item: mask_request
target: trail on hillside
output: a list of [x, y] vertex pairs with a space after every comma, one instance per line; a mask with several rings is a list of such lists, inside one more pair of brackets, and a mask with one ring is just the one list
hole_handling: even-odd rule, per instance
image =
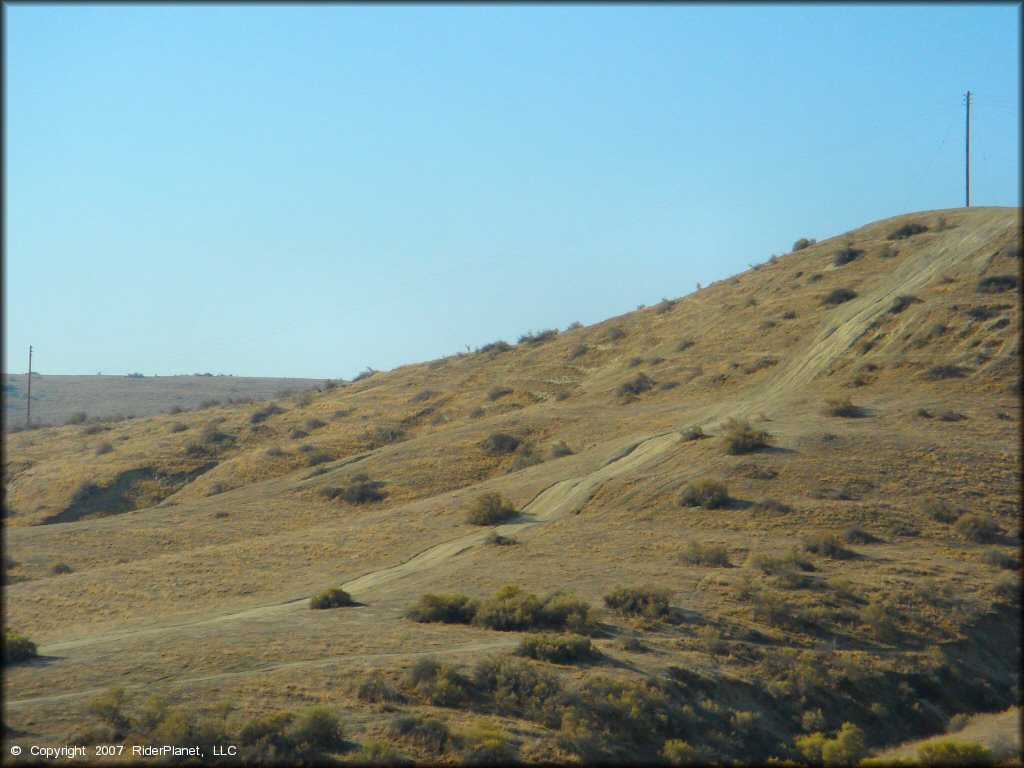
[[[512, 534], [578, 511], [600, 484], [618, 475], [628, 472], [656, 459], [682, 438], [676, 432], [656, 436], [630, 446], [624, 451], [619, 451], [617, 458], [585, 476], [559, 481], [542, 492], [524, 507], [518, 520], [496, 527], [487, 527], [429, 547], [400, 564], [373, 571], [342, 584], [343, 588], [357, 598], [365, 597], [368, 592], [392, 581], [438, 567], [471, 547], [481, 544], [490, 533]], [[40, 646], [41, 655], [54, 655], [80, 648], [132, 639], [136, 639], [226, 622], [261, 618], [306, 609], [309, 596], [305, 595], [285, 601], [187, 621], [108, 633]]]

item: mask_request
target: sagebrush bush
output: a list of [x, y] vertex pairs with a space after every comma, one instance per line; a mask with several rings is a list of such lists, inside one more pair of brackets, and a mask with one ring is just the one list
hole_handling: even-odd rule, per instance
[[249, 422], [253, 424], [258, 424], [263, 422], [271, 416], [282, 413], [285, 410], [275, 403], [271, 403], [266, 406], [252, 413], [249, 418]]
[[792, 247], [792, 251], [794, 252], [802, 250], [816, 243], [816, 239], [812, 238], [801, 238], [795, 241]]
[[693, 339], [689, 338], [680, 341], [677, 345], [675, 349], [678, 352], [683, 352], [694, 346], [695, 343]]
[[726, 567], [731, 565], [728, 556], [728, 549], [723, 545], [703, 545], [699, 542], [689, 541], [680, 551], [679, 556], [682, 561], [691, 565], [700, 565]]
[[616, 391], [617, 396], [636, 396], [642, 393], [650, 390], [655, 386], [655, 382], [648, 377], [645, 373], [641, 372], [634, 378], [620, 384]]
[[803, 544], [806, 551], [836, 559], [850, 559], [855, 553], [843, 546], [841, 542], [833, 533], [821, 531], [808, 534], [804, 537]]
[[378, 673], [374, 672], [365, 679], [358, 685], [356, 693], [358, 699], [366, 702], [382, 704], [394, 704], [402, 702], [404, 698], [401, 693], [392, 686]]
[[926, 377], [930, 379], [937, 380], [953, 378], [963, 378], [966, 374], [966, 369], [961, 366], [950, 364], [941, 364], [930, 367], [926, 373]]
[[518, 761], [519, 753], [517, 748], [510, 740], [506, 733], [495, 724], [485, 722], [472, 725], [461, 734], [464, 745], [461, 756], [467, 764], [474, 765], [490, 764], [501, 765], [507, 765]]
[[863, 251], [852, 247], [852, 245], [844, 245], [834, 254], [832, 263], [836, 266], [842, 266], [856, 259], [863, 254]]
[[721, 482], [705, 478], [701, 478], [693, 481], [684, 486], [680, 499], [680, 505], [688, 507], [700, 506], [709, 509], [717, 509], [725, 507], [731, 502], [727, 487]]
[[980, 293], [998, 293], [1017, 289], [1020, 283], [1018, 277], [1014, 275], [996, 275], [983, 278], [979, 280], [976, 286], [976, 291]]
[[348, 503], [359, 504], [376, 502], [382, 500], [386, 497], [386, 492], [381, 490], [384, 481], [372, 480], [365, 474], [359, 473], [351, 477], [348, 484], [340, 493], [341, 498]]
[[436, 396], [438, 394], [434, 390], [426, 389], [417, 393], [410, 398], [410, 403], [423, 402]]
[[518, 448], [521, 443], [520, 439], [510, 434], [502, 432], [493, 432], [483, 441], [483, 447], [488, 454], [495, 455], [503, 455], [512, 453]]
[[487, 394], [487, 399], [492, 402], [513, 393], [514, 390], [508, 387], [498, 386], [490, 389]]
[[753, 504], [752, 508], [754, 511], [772, 514], [786, 514], [792, 511], [792, 507], [785, 503], [772, 498], [765, 498]]
[[926, 742], [917, 748], [916, 759], [920, 765], [931, 766], [976, 766], [992, 764], [995, 760], [992, 751], [985, 745], [975, 741], [970, 741], [951, 738], [943, 738]]
[[311, 598], [310, 603], [310, 609], [326, 609], [340, 607], [346, 607], [356, 605], [349, 593], [340, 588], [330, 588]]
[[447, 726], [437, 718], [414, 715], [399, 715], [390, 721], [385, 728], [385, 734], [394, 738], [400, 738], [435, 753], [441, 753], [454, 746], [456, 742]]
[[416, 662], [410, 671], [409, 679], [416, 691], [434, 705], [448, 707], [457, 707], [468, 703], [473, 697], [474, 692], [470, 681], [466, 676], [450, 665], [431, 659], [421, 659]]
[[552, 458], [559, 458], [573, 454], [574, 452], [570, 446], [564, 441], [558, 441], [551, 446], [550, 451]]
[[514, 506], [505, 500], [500, 493], [488, 492], [477, 497], [467, 515], [466, 519], [468, 523], [476, 525], [496, 525], [514, 518], [518, 513]]
[[547, 329], [537, 332], [529, 332], [520, 336], [518, 340], [518, 344], [527, 344], [531, 346], [535, 346], [553, 339], [557, 337], [559, 333], [558, 329]]
[[860, 612], [860, 619], [867, 628], [869, 632], [876, 640], [885, 641], [893, 640], [896, 636], [896, 626], [886, 606], [880, 602], [872, 601], [862, 608]]
[[104, 441], [97, 445], [95, 451], [95, 455], [100, 456], [109, 453], [113, 451], [113, 447], [111, 443]]
[[928, 226], [915, 222], [911, 222], [891, 231], [887, 236], [887, 240], [896, 240], [905, 239], [918, 234], [928, 231]]
[[504, 655], [494, 655], [480, 661], [476, 666], [473, 677], [476, 688], [485, 693], [493, 700], [495, 709], [500, 715], [526, 718], [541, 722], [550, 727], [557, 727], [561, 719], [562, 687], [558, 676], [523, 659]]
[[4, 664], [10, 664], [17, 663], [31, 659], [37, 656], [37, 647], [35, 643], [25, 636], [19, 634], [5, 629], [4, 634]]
[[518, 655], [559, 664], [566, 664], [578, 661], [591, 659], [597, 654], [590, 638], [574, 635], [532, 634], [522, 639], [517, 651]]
[[534, 629], [564, 629], [581, 634], [589, 634], [596, 630], [596, 619], [589, 605], [570, 593], [562, 591], [556, 591], [542, 599], [514, 585], [505, 585], [489, 598], [481, 603], [473, 620], [474, 624], [501, 631], [526, 631]]
[[421, 596], [418, 602], [405, 612], [408, 618], [421, 623], [428, 623], [432, 622], [468, 624], [472, 622], [476, 615], [480, 602], [463, 594], [448, 593], [444, 594], [427, 593]]
[[992, 543], [1000, 540], [1004, 534], [1003, 529], [994, 521], [982, 515], [971, 513], [964, 513], [959, 516], [953, 524], [953, 531], [964, 538], [977, 543]]
[[894, 299], [889, 311], [892, 314], [899, 314], [913, 304], [922, 302], [917, 296], [911, 295], [899, 295]]
[[851, 300], [857, 297], [857, 293], [852, 289], [844, 287], [832, 289], [822, 300], [822, 304], [829, 305], [837, 305]]
[[395, 443], [405, 439], [406, 434], [403, 429], [395, 427], [379, 426], [375, 428], [372, 438], [372, 441], [375, 446], [385, 445]]
[[702, 426], [697, 425], [686, 428], [679, 433], [683, 439], [687, 441], [699, 440], [707, 437], [703, 430]]
[[612, 592], [604, 597], [604, 603], [611, 610], [621, 615], [628, 616], [641, 616], [652, 619], [656, 619], [669, 615], [670, 611], [670, 594], [667, 589], [650, 586], [629, 586], [619, 585], [614, 588]]
[[771, 440], [770, 434], [763, 430], [759, 430], [751, 426], [748, 420], [738, 420], [730, 417], [723, 426], [722, 434], [728, 454], [736, 455], [754, 452], [769, 445]]
[[613, 342], [620, 340], [626, 336], [626, 333], [621, 328], [615, 327], [611, 327], [606, 330], [605, 335], [606, 340]]

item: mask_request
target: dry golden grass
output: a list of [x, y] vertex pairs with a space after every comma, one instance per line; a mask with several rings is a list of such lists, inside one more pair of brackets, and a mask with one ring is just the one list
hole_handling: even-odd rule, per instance
[[[1018, 297], [977, 293], [978, 279], [1018, 269], [1007, 245], [1018, 237], [1018, 210], [982, 208], [919, 214], [876, 223], [850, 233], [861, 256], [837, 267], [831, 259], [846, 237], [822, 241], [683, 298], [503, 351], [460, 355], [380, 373], [299, 400], [278, 398], [282, 412], [251, 421], [264, 402], [112, 423], [94, 435], [75, 425], [5, 435], [6, 519], [6, 625], [34, 640], [47, 661], [7, 669], [5, 722], [53, 746], [88, 725], [87, 700], [118, 680], [132, 697], [158, 691], [184, 707], [229, 700], [248, 716], [324, 703], [338, 711], [355, 741], [378, 740], [405, 755], [433, 761], [438, 756], [386, 733], [390, 713], [359, 697], [353, 680], [374, 673], [400, 687], [411, 664], [429, 655], [469, 670], [481, 658], [514, 651], [523, 636], [462, 625], [418, 624], [403, 614], [424, 593], [463, 593], [480, 600], [511, 582], [538, 596], [563, 588], [598, 608], [616, 585], [653, 585], [671, 593], [674, 608], [662, 617], [603, 615], [606, 635], [592, 639], [600, 656], [576, 673], [558, 672], [569, 686], [602, 674], [633, 682], [677, 668], [747, 683], [745, 711], [721, 715], [740, 741], [731, 756], [761, 762], [794, 736], [759, 695], [823, 697], [818, 677], [918, 674], [929, 648], [970, 656], [965, 637], [1001, 644], [1007, 661], [1018, 641], [1001, 579], [1016, 577], [984, 549], [1013, 556], [1019, 498]], [[578, 754], [581, 733], [489, 710], [434, 708], [406, 690], [405, 711], [442, 717], [454, 732], [470, 732], [481, 715], [502, 726], [526, 761], [564, 761]], [[900, 727], [925, 729], [930, 705], [954, 715], [975, 700], [948, 681], [949, 698], [886, 700], [892, 717], [873, 720], [865, 700], [862, 726], [884, 742]], [[982, 544], [967, 540], [918, 502], [932, 496], [997, 522], [1007, 537]], [[521, 514], [492, 530], [518, 543], [490, 547], [486, 529], [466, 523], [466, 512], [482, 493], [501, 493]], [[792, 549], [809, 531], [843, 531], [853, 526], [877, 538], [843, 542], [853, 555], [843, 559]], [[726, 482], [732, 502], [719, 510], [678, 505], [683, 486], [701, 476]], [[361, 473], [381, 482], [387, 497], [371, 504], [349, 504], [321, 493]], [[720, 438], [731, 418], [772, 435], [770, 445], [750, 454], [728, 455]], [[516, 470], [516, 455], [488, 452], [484, 441], [499, 431], [532, 446], [541, 463]], [[951, 224], [901, 240], [896, 256], [880, 257], [888, 232], [909, 221], [929, 222], [941, 215]], [[636, 398], [621, 398], [617, 388], [638, 372], [628, 361], [660, 359], [645, 369], [656, 385]], [[310, 611], [310, 596], [341, 586], [361, 605], [334, 611]], [[727, 562], [679, 562], [692, 542], [729, 553]], [[821, 403], [852, 397], [861, 418], [828, 417]], [[823, 308], [819, 298], [836, 287], [852, 287], [858, 298]], [[969, 659], [998, 678], [1009, 676], [995, 653]], [[893, 631], [879, 634], [865, 605], [884, 605]], [[92, 507], [71, 501], [88, 482], [102, 491]], [[963, 378], [929, 378], [935, 365], [963, 366]], [[921, 410], [962, 412], [960, 422], [920, 417]], [[900, 294], [919, 297], [897, 314], [887, 311]], [[380, 442], [380, 427], [402, 429], [404, 440]], [[696, 426], [712, 440], [683, 440], [679, 432]], [[547, 448], [561, 440], [576, 452], [555, 458]], [[979, 321], [966, 310], [985, 305], [998, 315]], [[993, 681], [992, 706], [1010, 694]], [[308, 467], [314, 452], [329, 460]], [[767, 497], [790, 507], [759, 505]], [[100, 441], [114, 449], [96, 456]]]

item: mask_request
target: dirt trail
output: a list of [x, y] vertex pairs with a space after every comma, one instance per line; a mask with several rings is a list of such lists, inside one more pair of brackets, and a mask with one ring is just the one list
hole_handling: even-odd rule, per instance
[[825, 370], [864, 335], [872, 321], [888, 312], [896, 296], [914, 294], [944, 271], [958, 263], [965, 263], [980, 249], [988, 248], [995, 238], [1015, 228], [1019, 224], [1014, 210], [995, 209], [986, 215], [983, 224], [974, 220], [970, 228], [948, 234], [933, 248], [925, 248], [905, 260], [893, 271], [869, 286], [856, 298], [840, 305], [830, 311], [830, 319], [789, 353], [764, 384], [747, 402], [752, 405], [774, 399], [785, 393], [808, 383]]
[[[655, 436], [620, 451], [615, 459], [587, 475], [558, 482], [541, 493], [524, 507], [519, 520], [494, 528], [484, 528], [430, 547], [400, 564], [368, 573], [341, 585], [355, 597], [362, 598], [371, 590], [398, 579], [430, 570], [457, 556], [472, 546], [479, 545], [493, 530], [503, 534], [513, 534], [539, 524], [579, 511], [600, 483], [654, 460], [682, 438], [673, 432]], [[44, 645], [39, 648], [41, 655], [57, 655], [81, 648], [132, 639], [137, 639], [226, 622], [262, 618], [306, 609], [307, 594], [282, 602], [181, 622], [108, 633]]]

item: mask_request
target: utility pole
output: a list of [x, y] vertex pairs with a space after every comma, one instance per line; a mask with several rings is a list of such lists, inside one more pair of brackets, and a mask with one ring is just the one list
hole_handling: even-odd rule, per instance
[[966, 94], [966, 207], [970, 207], [970, 120], [971, 98], [972, 94], [969, 90]]
[[27, 427], [31, 427], [31, 398], [32, 354], [32, 347], [30, 344], [29, 355], [28, 382], [27, 397]]

